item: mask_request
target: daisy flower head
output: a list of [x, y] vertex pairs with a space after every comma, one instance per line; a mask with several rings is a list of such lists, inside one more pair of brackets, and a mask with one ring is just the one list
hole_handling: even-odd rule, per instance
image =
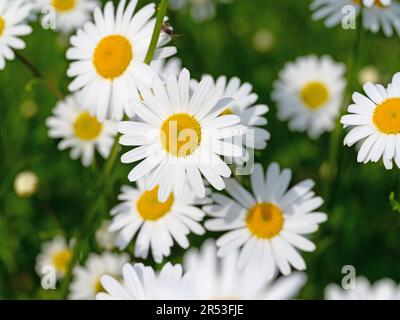
[[320, 58], [314, 55], [297, 58], [295, 62], [288, 63], [280, 73], [279, 79], [275, 81], [272, 95], [272, 99], [277, 103], [277, 114], [279, 119], [283, 121], [289, 120], [289, 127], [291, 131], [307, 132], [311, 138], [318, 138], [321, 134], [334, 128], [336, 120], [339, 114], [345, 86], [345, 81], [344, 77], [345, 69], [344, 64], [335, 62], [330, 56], [324, 56]]
[[[396, 1], [388, 0], [314, 0], [311, 6], [311, 10], [314, 11], [312, 18], [315, 20], [325, 19], [325, 26], [330, 28], [340, 24], [346, 20], [347, 21], [349, 12], [343, 9], [349, 6], [353, 7], [356, 15], [359, 15], [363, 9], [362, 26], [363, 28], [377, 34], [382, 29], [387, 38], [393, 36], [395, 30], [400, 36], [400, 5]], [[360, 8], [362, 4], [364, 8]]]
[[[155, 4], [151, 3], [143, 7], [135, 14], [137, 0], [130, 0], [127, 4], [126, 0], [120, 0], [116, 11], [112, 1], [106, 3], [103, 12], [98, 6], [94, 11], [94, 22], [88, 22], [71, 37], [71, 47], [67, 52], [67, 58], [72, 61], [67, 72], [68, 76], [74, 78], [68, 87], [71, 92], [82, 91], [84, 104], [88, 108], [92, 115], [96, 116], [101, 121], [109, 118], [120, 120], [126, 115], [132, 118], [134, 114], [132, 100], [140, 100], [139, 90], [147, 88], [151, 85], [152, 78], [157, 76], [157, 72], [144, 62], [150, 43], [156, 19], [152, 18], [156, 10]], [[153, 60], [163, 59], [172, 55], [177, 51], [174, 47], [163, 47], [171, 38], [162, 31]]]
[[61, 151], [71, 147], [70, 155], [73, 160], [81, 157], [82, 164], [86, 167], [92, 163], [95, 156], [96, 149], [104, 159], [108, 158], [110, 152], [113, 144], [116, 133], [116, 122], [109, 120], [105, 120], [101, 122], [93, 116], [85, 109], [80, 104], [81, 100], [78, 94], [66, 97], [63, 101], [58, 102], [53, 111], [53, 115], [45, 120], [49, 129], [48, 133], [49, 137], [57, 139], [62, 139], [58, 146]]
[[291, 299], [296, 296], [306, 280], [305, 274], [298, 272], [292, 274], [272, 281], [267, 277], [264, 269], [254, 263], [248, 265], [243, 269], [239, 269], [237, 264], [239, 255], [237, 250], [222, 258], [217, 258], [217, 249], [214, 241], [210, 240], [204, 243], [200, 251], [193, 249], [187, 252], [184, 258], [184, 268], [193, 278], [194, 284], [193, 288], [196, 299], [205, 300], [215, 299], [218, 300], [276, 300]]
[[270, 279], [274, 276], [277, 266], [284, 276], [290, 274], [292, 265], [296, 270], [306, 270], [306, 264], [297, 249], [309, 252], [315, 251], [316, 246], [304, 236], [318, 231], [319, 224], [327, 220], [326, 214], [314, 211], [322, 205], [323, 200], [312, 191], [314, 184], [313, 180], [305, 180], [288, 189], [292, 174], [290, 169], [280, 170], [278, 164], [274, 163], [269, 166], [265, 176], [261, 164], [255, 165], [251, 178], [253, 195], [245, 189], [234, 179], [226, 179], [226, 190], [231, 197], [216, 193], [211, 196], [216, 204], [204, 206], [203, 210], [212, 218], [205, 222], [206, 229], [212, 231], [226, 231], [217, 241], [218, 249], [218, 256], [223, 257], [240, 247], [238, 263], [240, 269], [249, 263], [258, 262], [264, 268], [267, 278]]
[[134, 102], [139, 121], [127, 121], [119, 123], [119, 132], [123, 135], [120, 139], [120, 145], [136, 147], [122, 156], [121, 160], [124, 164], [140, 161], [131, 171], [128, 177], [131, 182], [144, 177], [146, 181], [146, 190], [152, 190], [159, 185], [158, 197], [161, 202], [166, 202], [172, 191], [180, 196], [187, 181], [199, 198], [205, 197], [205, 188], [202, 176], [217, 190], [222, 190], [225, 186], [223, 178], [231, 176], [231, 169], [219, 156], [234, 157], [242, 156], [242, 147], [237, 145], [237, 141], [225, 141], [246, 134], [246, 129], [243, 125], [239, 125], [240, 119], [237, 115], [221, 115], [231, 102], [231, 98], [220, 98], [220, 94], [213, 86], [211, 79], [203, 79], [193, 93], [189, 88], [190, 75], [188, 70], [184, 69], [180, 74], [178, 79], [170, 73], [165, 85], [160, 79], [155, 78], [153, 82], [152, 91], [142, 91], [143, 102]]
[[54, 10], [55, 16], [56, 29], [61, 31], [65, 33], [69, 33], [74, 30], [82, 26], [83, 24], [91, 19], [93, 10], [98, 6], [99, 6], [99, 2], [96, 0], [34, 0], [35, 6], [36, 11], [41, 12], [50, 8]]
[[364, 277], [356, 277], [355, 284], [355, 288], [344, 289], [335, 284], [331, 284], [326, 287], [325, 292], [325, 299], [330, 300], [400, 300], [400, 286], [391, 279], [386, 278], [378, 281], [372, 284]]
[[69, 264], [71, 261], [73, 254], [72, 248], [74, 243], [72, 241], [68, 244], [64, 237], [60, 236], [56, 236], [51, 240], [42, 244], [41, 253], [37, 256], [36, 263], [36, 272], [40, 275], [46, 274], [49, 270], [48, 268], [55, 270], [57, 279], [63, 278], [68, 269]]
[[[266, 148], [267, 142], [270, 138], [270, 133], [262, 127], [267, 125], [267, 120], [265, 117], [269, 110], [268, 106], [261, 104], [256, 104], [259, 96], [253, 92], [253, 86], [249, 83], [241, 83], [240, 78], [234, 77], [228, 80], [226, 76], [221, 76], [215, 80], [210, 75], [206, 75], [202, 78], [211, 78], [216, 89], [220, 94], [221, 98], [225, 97], [229, 97], [233, 99], [228, 108], [224, 110], [223, 114], [228, 115], [233, 114], [239, 116], [241, 120], [241, 124], [247, 127], [247, 132], [243, 139], [244, 145], [249, 148], [253, 149], [262, 150]], [[198, 84], [195, 80], [192, 84], [192, 87], [196, 87]]]
[[348, 114], [341, 117], [341, 122], [345, 127], [350, 129], [344, 140], [344, 145], [351, 146], [360, 141], [361, 146], [358, 152], [357, 161], [361, 163], [373, 162], [377, 162], [382, 158], [386, 169], [393, 169], [393, 160], [400, 169], [400, 72], [394, 75], [391, 85], [386, 88], [381, 85], [377, 85], [370, 83], [364, 84], [364, 89], [366, 96], [357, 92], [353, 94], [353, 103], [348, 108]]
[[13, 60], [15, 57], [14, 49], [18, 50], [26, 48], [25, 42], [18, 37], [29, 35], [32, 31], [32, 28], [25, 22], [32, 9], [32, 5], [26, 0], [15, 0], [11, 1], [7, 0], [0, 0], [0, 70], [5, 69], [6, 60]]
[[126, 254], [119, 255], [108, 252], [105, 252], [100, 255], [94, 253], [90, 254], [84, 266], [76, 266], [73, 271], [74, 278], [70, 286], [70, 292], [69, 299], [74, 300], [90, 300], [95, 299], [97, 293], [104, 291], [104, 289], [101, 284], [100, 280], [103, 275], [108, 275], [115, 278], [118, 278], [122, 276], [122, 268], [129, 261], [129, 256]]
[[181, 196], [177, 196], [171, 193], [166, 201], [163, 203], [158, 200], [158, 186], [148, 192], [145, 188], [145, 184], [143, 180], [138, 180], [136, 189], [128, 186], [123, 186], [120, 194], [118, 198], [122, 202], [112, 209], [111, 214], [114, 217], [108, 231], [116, 232], [116, 246], [122, 250], [126, 248], [137, 233], [134, 252], [135, 256], [144, 259], [148, 257], [150, 248], [154, 259], [158, 263], [162, 262], [163, 257], [168, 257], [175, 242], [181, 247], [185, 249], [189, 247], [188, 235], [191, 233], [198, 235], [203, 235], [205, 231], [200, 223], [205, 214], [195, 206], [207, 203], [207, 198], [201, 200], [196, 198], [192, 190], [187, 188]]
[[104, 275], [101, 279], [101, 284], [105, 292], [97, 293], [96, 300], [178, 300], [189, 299], [192, 295], [192, 284], [191, 277], [187, 274], [183, 275], [183, 270], [181, 265], [173, 265], [170, 263], [165, 264], [159, 273], [156, 273], [152, 267], [146, 266], [137, 263], [133, 265], [129, 264], [125, 264], [122, 270], [123, 279], [122, 283], [108, 275]]

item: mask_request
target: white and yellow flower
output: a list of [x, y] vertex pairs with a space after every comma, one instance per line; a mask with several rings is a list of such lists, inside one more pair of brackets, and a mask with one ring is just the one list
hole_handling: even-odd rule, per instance
[[289, 120], [289, 128], [293, 131], [307, 132], [311, 138], [316, 138], [326, 131], [330, 131], [334, 128], [336, 119], [339, 115], [345, 86], [345, 78], [344, 80], [345, 66], [341, 63], [337, 63], [328, 56], [324, 56], [320, 58], [314, 55], [309, 56], [300, 57], [294, 62], [288, 63], [280, 73], [279, 78], [274, 84], [274, 89], [272, 95], [273, 100], [277, 103], [278, 113], [279, 120]]
[[193, 296], [191, 287], [192, 287], [191, 281], [189, 276], [183, 274], [183, 270], [181, 265], [173, 265], [167, 262], [163, 267], [159, 273], [156, 273], [153, 268], [142, 264], [125, 264], [122, 271], [123, 277], [123, 281], [121, 282], [110, 276], [106, 275], [101, 278], [101, 284], [105, 291], [97, 294], [96, 299], [101, 300], [178, 300], [189, 299]]
[[[71, 37], [71, 47], [67, 52], [67, 58], [72, 61], [67, 72], [68, 76], [74, 78], [69, 87], [70, 92], [81, 91], [83, 95], [83, 105], [87, 106], [91, 113], [102, 121], [109, 118], [120, 120], [126, 115], [132, 117], [135, 113], [133, 105], [133, 100], [140, 100], [139, 90], [149, 88], [153, 79], [158, 73], [144, 62], [150, 43], [155, 23], [153, 16], [156, 10], [154, 3], [148, 4], [134, 14], [137, 0], [130, 0], [125, 8], [126, 0], [121, 0], [115, 10], [112, 1], [107, 2], [103, 11], [99, 7], [94, 10], [94, 22], [87, 22], [82, 29], [78, 30], [76, 35]], [[155, 54], [154, 60], [163, 59], [176, 53], [175, 47], [163, 47], [171, 38], [162, 31]]]
[[[269, 110], [268, 106], [261, 104], [256, 104], [258, 99], [258, 95], [252, 91], [254, 87], [249, 83], [241, 83], [240, 78], [234, 77], [228, 80], [226, 76], [221, 76], [214, 80], [210, 75], [206, 75], [202, 78], [209, 78], [212, 80], [216, 90], [220, 93], [221, 98], [229, 97], [233, 99], [229, 106], [223, 113], [225, 115], [233, 114], [239, 116], [241, 120], [241, 124], [247, 127], [247, 134], [243, 138], [244, 146], [251, 149], [262, 150], [266, 148], [267, 142], [270, 138], [270, 133], [262, 127], [267, 126], [267, 120], [265, 116]], [[192, 82], [192, 88], [196, 88], [198, 82]]]
[[24, 41], [19, 37], [28, 35], [32, 32], [32, 28], [25, 22], [32, 9], [32, 5], [26, 0], [0, 0], [0, 70], [4, 69], [6, 64], [6, 60], [14, 60], [15, 56], [14, 50], [24, 49], [26, 45]]
[[200, 223], [203, 219], [205, 214], [195, 205], [204, 204], [207, 198], [201, 200], [195, 197], [193, 191], [186, 189], [181, 197], [177, 196], [171, 193], [168, 198], [164, 203], [158, 201], [158, 187], [146, 192], [143, 180], [139, 180], [137, 189], [127, 186], [122, 187], [122, 192], [117, 199], [123, 201], [110, 211], [114, 217], [110, 226], [109, 230], [117, 233], [116, 244], [121, 250], [125, 249], [137, 233], [134, 253], [136, 257], [147, 258], [150, 248], [154, 259], [158, 263], [162, 262], [163, 257], [168, 257], [175, 242], [181, 247], [185, 249], [189, 247], [188, 235], [191, 233], [202, 235], [205, 231], [203, 227]]
[[185, 184], [189, 183], [199, 198], [204, 198], [206, 189], [201, 175], [217, 190], [224, 190], [225, 184], [222, 178], [231, 176], [231, 169], [219, 156], [236, 157], [242, 156], [242, 148], [233, 142], [223, 140], [246, 134], [246, 127], [239, 125], [240, 119], [237, 115], [221, 115], [233, 100], [229, 98], [221, 99], [218, 91], [214, 89], [211, 79], [203, 79], [193, 93], [189, 88], [190, 76], [188, 70], [184, 69], [180, 74], [178, 80], [174, 75], [170, 74], [165, 84], [155, 77], [151, 91], [142, 92], [143, 102], [135, 102], [138, 121], [128, 121], [119, 123], [119, 131], [122, 135], [119, 144], [136, 147], [122, 156], [121, 161], [126, 164], [141, 161], [131, 171], [128, 177], [131, 182], [144, 177], [146, 181], [146, 190], [152, 190], [158, 185], [158, 197], [161, 202], [165, 202], [173, 191], [177, 196], [181, 195]]
[[113, 144], [116, 133], [116, 125], [113, 121], [107, 120], [101, 122], [80, 105], [80, 98], [77, 95], [69, 96], [63, 101], [58, 102], [53, 111], [53, 116], [49, 117], [46, 121], [49, 130], [48, 134], [50, 138], [62, 139], [58, 146], [61, 151], [71, 147], [71, 158], [76, 159], [80, 157], [83, 165], [88, 166], [92, 163], [95, 156], [96, 149], [104, 159], [108, 158], [110, 152]]
[[349, 10], [342, 10], [348, 6], [352, 6], [356, 15], [359, 15], [361, 11], [361, 4], [363, 4], [363, 12], [362, 27], [367, 30], [371, 31], [375, 33], [382, 29], [384, 33], [387, 37], [391, 37], [395, 32], [400, 36], [400, 4], [395, 1], [389, 0], [314, 0], [310, 7], [312, 11], [314, 11], [312, 18], [315, 20], [320, 20], [325, 19], [325, 26], [329, 28], [333, 27], [342, 23], [342, 21], [348, 23], [349, 16]]
[[96, 0], [34, 0], [36, 11], [41, 12], [47, 12], [47, 9], [50, 8], [54, 9], [55, 13], [55, 19], [56, 30], [59, 30], [65, 33], [68, 33], [82, 26], [86, 22], [90, 20], [94, 9], [99, 6], [99, 2]]
[[344, 289], [335, 284], [331, 284], [326, 287], [325, 292], [325, 299], [330, 300], [400, 300], [400, 285], [397, 284], [391, 279], [386, 278], [378, 281], [372, 284], [364, 277], [356, 277], [355, 284], [355, 288]]
[[105, 291], [102, 286], [100, 280], [103, 275], [108, 275], [115, 278], [120, 278], [122, 275], [122, 269], [124, 264], [128, 262], [129, 256], [126, 254], [119, 255], [108, 252], [105, 252], [100, 255], [94, 253], [90, 254], [84, 266], [76, 266], [73, 271], [73, 281], [71, 282], [69, 299], [74, 300], [90, 300], [95, 299], [97, 293]]
[[72, 241], [68, 244], [64, 237], [60, 236], [56, 236], [50, 241], [43, 243], [42, 246], [41, 253], [37, 256], [36, 263], [36, 272], [41, 276], [49, 272], [49, 267], [55, 270], [57, 279], [63, 278], [68, 269], [70, 263], [73, 255], [72, 246]]
[[351, 146], [358, 142], [361, 142], [361, 146], [358, 152], [357, 161], [362, 163], [373, 162], [378, 162], [382, 157], [385, 169], [393, 169], [393, 160], [400, 169], [400, 72], [394, 75], [391, 85], [385, 88], [381, 85], [377, 85], [370, 83], [364, 84], [364, 89], [366, 96], [357, 92], [353, 94], [353, 104], [348, 107], [348, 114], [341, 117], [341, 122], [345, 127], [350, 129], [344, 140], [345, 145]]
[[325, 213], [315, 211], [322, 205], [323, 200], [312, 191], [314, 184], [313, 180], [304, 180], [288, 190], [291, 177], [291, 170], [287, 169], [280, 171], [278, 164], [274, 163], [269, 166], [265, 176], [261, 164], [256, 164], [254, 171], [251, 176], [251, 183], [254, 196], [233, 179], [226, 179], [226, 188], [228, 193], [232, 198], [216, 193], [211, 196], [216, 204], [203, 207], [204, 211], [211, 217], [205, 224], [206, 229], [213, 231], [225, 231], [226, 233], [217, 240], [218, 249], [218, 256], [223, 257], [241, 247], [238, 262], [239, 269], [256, 260], [263, 267], [267, 278], [270, 279], [275, 275], [276, 265], [285, 276], [291, 273], [291, 266], [298, 270], [306, 270], [306, 264], [297, 249], [310, 252], [315, 251], [316, 245], [304, 236], [313, 233], [318, 230], [320, 223], [326, 221], [327, 217]]
[[210, 240], [203, 244], [200, 252], [196, 249], [192, 249], [188, 251], [184, 258], [184, 269], [192, 276], [194, 283], [193, 289], [196, 299], [205, 300], [269, 300], [279, 300], [295, 298], [299, 291], [306, 281], [306, 277], [304, 273], [297, 272], [285, 277], [278, 278], [273, 281], [269, 280], [264, 270], [260, 265], [254, 264], [250, 264], [243, 269], [238, 269], [238, 258], [239, 254], [237, 250], [223, 258], [218, 258], [215, 242]]

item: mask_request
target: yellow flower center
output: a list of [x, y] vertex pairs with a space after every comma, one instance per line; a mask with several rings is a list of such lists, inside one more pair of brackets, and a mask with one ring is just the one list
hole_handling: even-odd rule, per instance
[[56, 270], [60, 272], [65, 273], [72, 258], [72, 250], [68, 249], [64, 249], [56, 253], [53, 257], [53, 265]]
[[57, 10], [56, 11], [62, 12], [69, 11], [75, 8], [76, 4], [76, 0], [53, 0], [52, 3], [53, 7]]
[[[388, 6], [386, 5], [381, 2], [381, 0], [375, 0], [374, 3], [377, 7], [382, 8], [384, 8]], [[359, 5], [361, 5], [363, 0], [352, 0]]]
[[100, 278], [102, 277], [100, 277], [96, 280], [95, 285], [95, 292], [96, 294], [100, 292], [104, 292], [105, 290], [101, 283]]
[[376, 106], [373, 116], [373, 122], [379, 131], [383, 133], [390, 134], [396, 134], [400, 133], [400, 98], [388, 98]]
[[168, 213], [169, 213], [174, 202], [174, 198], [173, 194], [170, 195], [166, 202], [163, 203], [158, 200], [158, 192], [159, 186], [150, 191], [146, 191], [142, 194], [137, 202], [136, 206], [138, 211], [140, 215], [144, 220], [155, 221], [161, 218]]
[[329, 97], [329, 91], [327, 87], [324, 83], [317, 81], [313, 81], [307, 83], [302, 89], [300, 93], [301, 98], [303, 102], [308, 108], [313, 110], [321, 107], [328, 101]]
[[5, 24], [5, 20], [1, 17], [0, 18], [0, 36], [2, 36], [4, 32], [6, 23]]
[[284, 221], [284, 217], [282, 212], [280, 208], [275, 205], [271, 203], [256, 203], [253, 207], [249, 209], [246, 220], [247, 227], [254, 236], [263, 239], [270, 239], [274, 237], [279, 234], [283, 227]]
[[201, 140], [201, 127], [199, 122], [192, 116], [186, 113], [179, 113], [171, 116], [162, 124], [160, 135], [162, 145], [165, 150], [171, 154], [178, 157], [187, 156], [193, 153], [199, 145]]
[[104, 78], [108, 79], [112, 79], [116, 78], [120, 76], [125, 72], [133, 58], [133, 54], [132, 47], [130, 41], [126, 37], [119, 35], [111, 35], [102, 39], [97, 46], [94, 53], [93, 58], [93, 63], [95, 67], [98, 74]]
[[76, 119], [73, 126], [74, 126], [74, 132], [77, 137], [82, 140], [86, 140], [88, 141], [93, 140], [98, 137], [100, 133], [102, 128], [102, 124], [100, 123], [96, 117], [92, 116], [87, 112], [84, 112], [76, 118]]
[[234, 114], [232, 110], [229, 108], [225, 109], [220, 115], [222, 116], [223, 115], [230, 115]]

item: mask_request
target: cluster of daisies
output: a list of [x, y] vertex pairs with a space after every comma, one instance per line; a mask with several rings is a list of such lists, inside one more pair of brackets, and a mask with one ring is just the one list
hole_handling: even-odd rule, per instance
[[[57, 104], [46, 122], [49, 136], [59, 140], [58, 149], [70, 149], [71, 159], [79, 159], [86, 168], [95, 162], [97, 152], [107, 160], [115, 140], [130, 149], [120, 157], [123, 164], [133, 164], [127, 179], [133, 184], [123, 186], [118, 197], [119, 203], [110, 211], [111, 217], [96, 234], [97, 243], [105, 250], [102, 254], [91, 253], [83, 266], [74, 266], [69, 298], [77, 299], [286, 299], [295, 297], [306, 281], [306, 264], [300, 252], [312, 252], [317, 248], [309, 238], [328, 217], [325, 213], [318, 211], [324, 201], [313, 192], [314, 182], [310, 179], [292, 184], [292, 171], [272, 162], [266, 169], [256, 162], [250, 176], [250, 187], [245, 189], [236, 169], [249, 160], [254, 150], [264, 150], [271, 135], [266, 129], [268, 106], [260, 104], [251, 84], [242, 82], [237, 78], [204, 76], [198, 80], [193, 78], [178, 58], [172, 58], [177, 48], [167, 45], [171, 39], [167, 32], [161, 31], [152, 62], [147, 64], [146, 57], [155, 26], [156, 4], [149, 4], [138, 9], [136, 0], [121, 0], [116, 7], [110, 0], [102, 9], [96, 0], [35, 0], [36, 4], [23, 0], [0, 0], [0, 68], [4, 68], [6, 59], [14, 59], [13, 49], [22, 49], [25, 43], [18, 38], [32, 31], [26, 22], [31, 13], [50, 5], [55, 11], [58, 30], [68, 33], [76, 29], [65, 56], [71, 62], [66, 74], [72, 79], [68, 90], [72, 93]], [[345, 67], [328, 56], [319, 57], [311, 55], [286, 64], [275, 83], [272, 97], [277, 106], [278, 118], [288, 122], [290, 130], [304, 132], [314, 139], [333, 129], [338, 118], [346, 84], [344, 79]], [[359, 162], [383, 160], [386, 167], [391, 169], [393, 159], [400, 168], [399, 112], [400, 94], [400, 75], [395, 75], [388, 88], [370, 83], [365, 84], [366, 96], [356, 93], [353, 97], [354, 103], [340, 121], [350, 129], [344, 144], [351, 145], [360, 142]], [[73, 256], [74, 243], [59, 236], [44, 244], [37, 261], [37, 271], [41, 276], [48, 266], [54, 266], [58, 280], [65, 277]], [[400, 27], [373, 13], [377, 10], [396, 12], [396, 4], [390, 1], [368, 1], [353, 1], [357, 7], [363, 6], [376, 19], [371, 24], [380, 22], [385, 32]], [[158, 265], [165, 262], [177, 245], [185, 251], [182, 265], [163, 264], [160, 272], [141, 263], [132, 263], [129, 255], [117, 251], [129, 251], [139, 262], [151, 257]], [[329, 26], [336, 20], [334, 1], [315, 0], [316, 18], [329, 16]], [[221, 234], [217, 240], [207, 240], [199, 251], [190, 247], [190, 237], [204, 235], [207, 230]], [[327, 297], [346, 297], [336, 288], [328, 288]], [[376, 290], [389, 287], [394, 296], [399, 290], [385, 280]], [[370, 287], [362, 279], [363, 287]]]

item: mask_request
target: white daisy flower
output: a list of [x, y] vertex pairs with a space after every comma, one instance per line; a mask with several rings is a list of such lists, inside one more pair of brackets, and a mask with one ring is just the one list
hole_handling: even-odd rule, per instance
[[331, 284], [326, 287], [325, 292], [325, 299], [330, 300], [400, 300], [400, 286], [391, 279], [386, 278], [378, 281], [372, 284], [364, 277], [357, 277], [355, 284], [356, 284], [355, 288], [344, 289], [335, 284]]
[[0, 70], [5, 69], [6, 60], [14, 60], [15, 56], [14, 50], [24, 49], [26, 45], [24, 41], [18, 37], [29, 35], [32, 31], [32, 28], [26, 24], [26, 20], [32, 9], [32, 5], [25, 0], [0, 0]]
[[121, 283], [112, 277], [107, 275], [101, 277], [101, 284], [105, 291], [97, 294], [96, 299], [101, 300], [179, 300], [188, 299], [192, 296], [191, 287], [192, 286], [190, 278], [187, 274], [183, 275], [182, 265], [173, 265], [167, 262], [159, 273], [155, 273], [152, 267], [145, 266], [142, 264], [125, 264], [123, 268], [123, 282]]
[[54, 8], [56, 29], [61, 31], [65, 33], [68, 33], [82, 26], [83, 24], [91, 19], [93, 10], [100, 5], [97, 0], [34, 0], [35, 6], [36, 11], [41, 12], [50, 8]]
[[353, 104], [348, 107], [348, 114], [341, 117], [341, 122], [344, 126], [351, 129], [344, 139], [344, 144], [350, 146], [360, 141], [361, 143], [357, 158], [358, 162], [366, 163], [370, 161], [377, 162], [382, 158], [386, 169], [393, 169], [393, 160], [400, 169], [400, 72], [394, 75], [392, 83], [386, 88], [381, 85], [376, 85], [369, 83], [364, 85], [365, 96], [357, 92], [353, 94]]
[[312, 11], [314, 11], [312, 18], [315, 20], [325, 19], [325, 26], [329, 28], [333, 27], [348, 19], [348, 11], [342, 11], [347, 6], [352, 6], [355, 10], [356, 15], [359, 15], [361, 11], [361, 2], [364, 6], [363, 11], [363, 19], [362, 24], [364, 29], [377, 33], [381, 28], [387, 37], [391, 37], [395, 30], [400, 36], [400, 4], [395, 1], [387, 0], [314, 0], [310, 7]]
[[197, 299], [204, 300], [276, 300], [291, 299], [296, 296], [306, 280], [305, 274], [298, 272], [292, 274], [286, 277], [281, 277], [272, 282], [267, 277], [264, 269], [255, 264], [250, 264], [243, 269], [239, 269], [237, 265], [239, 253], [235, 251], [221, 259], [217, 257], [216, 246], [214, 241], [208, 241], [204, 243], [200, 252], [195, 249], [191, 249], [184, 257], [184, 267], [187, 272], [191, 274], [195, 283], [194, 290]]
[[95, 233], [95, 237], [96, 241], [100, 248], [104, 249], [109, 251], [115, 248], [116, 236], [118, 235], [114, 232], [110, 232], [109, 229], [111, 222], [110, 220], [105, 220], [98, 229]]
[[341, 63], [337, 63], [328, 56], [324, 56], [320, 58], [314, 55], [297, 58], [295, 62], [288, 63], [280, 73], [279, 78], [274, 84], [274, 89], [272, 95], [273, 100], [277, 103], [277, 114], [279, 119], [284, 121], [289, 119], [289, 126], [290, 130], [303, 132], [307, 131], [310, 138], [316, 138], [326, 131], [330, 131], [334, 128], [336, 119], [339, 115], [345, 87], [345, 78], [344, 80], [345, 66]]
[[99, 279], [104, 275], [108, 275], [115, 278], [120, 278], [122, 275], [122, 268], [129, 261], [129, 256], [126, 254], [119, 255], [108, 252], [105, 252], [100, 255], [94, 253], [90, 254], [84, 266], [79, 266], [75, 267], [73, 272], [74, 278], [70, 286], [70, 292], [69, 299], [74, 300], [91, 300], [95, 298], [97, 293], [105, 291], [104, 290]]
[[[94, 12], [94, 22], [88, 22], [71, 39], [72, 48], [67, 50], [67, 59], [72, 60], [67, 75], [75, 78], [69, 86], [69, 91], [74, 91], [82, 90], [84, 105], [88, 107], [92, 114], [98, 117], [101, 121], [107, 118], [122, 120], [124, 113], [131, 118], [134, 114], [132, 101], [141, 99], [138, 91], [150, 87], [152, 79], [158, 75], [151, 67], [144, 63], [153, 32], [155, 21], [152, 17], [156, 11], [155, 4], [151, 3], [147, 5], [134, 14], [137, 0], [131, 0], [125, 8], [126, 0], [120, 0], [116, 11], [112, 2], [107, 2], [103, 12], [97, 7]], [[154, 60], [165, 58], [176, 53], [176, 49], [172, 47], [159, 48], [170, 40], [169, 36], [162, 31], [155, 54]]]
[[116, 125], [113, 121], [107, 120], [101, 122], [95, 117], [90, 115], [86, 109], [82, 108], [78, 101], [81, 101], [77, 95], [69, 96], [63, 101], [59, 101], [53, 110], [53, 116], [49, 117], [46, 121], [49, 130], [48, 134], [50, 138], [62, 139], [58, 146], [61, 151], [71, 147], [70, 155], [72, 159], [76, 159], [82, 156], [82, 164], [87, 167], [92, 163], [95, 156], [95, 150], [97, 150], [103, 158], [107, 159], [113, 145], [116, 132]]
[[170, 58], [172, 59], [164, 60], [160, 60], [152, 61], [150, 65], [152, 68], [156, 70], [162, 80], [165, 81], [168, 77], [168, 75], [172, 74], [177, 77], [178, 77], [182, 69], [182, 63], [181, 59], [177, 58]]
[[251, 183], [254, 195], [252, 195], [233, 179], [226, 179], [226, 190], [232, 198], [216, 193], [211, 196], [216, 204], [203, 207], [204, 211], [211, 217], [205, 224], [206, 229], [213, 231], [226, 231], [226, 233], [218, 239], [217, 244], [219, 248], [218, 255], [223, 257], [241, 247], [238, 263], [240, 269], [252, 260], [257, 261], [265, 268], [266, 278], [271, 279], [275, 273], [276, 265], [285, 276], [291, 273], [291, 266], [299, 270], [305, 270], [306, 266], [302, 257], [296, 249], [311, 252], [315, 250], [315, 244], [303, 236], [316, 232], [320, 223], [326, 221], [327, 217], [325, 213], [314, 211], [322, 205], [323, 200], [311, 190], [314, 185], [313, 180], [304, 180], [288, 190], [291, 177], [291, 170], [286, 169], [281, 172], [278, 164], [274, 163], [269, 166], [265, 176], [261, 165], [257, 163], [251, 177]]
[[155, 77], [152, 88], [154, 95], [149, 91], [142, 92], [143, 102], [135, 102], [137, 114], [140, 120], [135, 122], [129, 121], [119, 123], [119, 130], [122, 135], [120, 141], [121, 145], [137, 147], [122, 156], [121, 160], [124, 164], [140, 161], [131, 171], [128, 177], [131, 182], [146, 176], [146, 190], [152, 190], [159, 184], [158, 197], [161, 202], [165, 202], [173, 190], [179, 197], [188, 181], [198, 197], [202, 199], [205, 195], [205, 188], [201, 175], [205, 177], [212, 186], [218, 190], [224, 189], [225, 185], [222, 177], [230, 177], [231, 169], [219, 156], [235, 157], [242, 156], [242, 148], [233, 142], [222, 141], [246, 134], [246, 127], [239, 125], [240, 119], [237, 115], [221, 115], [233, 100], [229, 98], [220, 99], [219, 91], [213, 89], [213, 85], [211, 79], [204, 79], [193, 93], [189, 89], [190, 77], [188, 70], [184, 69], [180, 74], [179, 79], [170, 74], [165, 84], [159, 79]]
[[[212, 80], [215, 87], [220, 93], [221, 98], [228, 97], [233, 99], [229, 106], [223, 113], [225, 115], [233, 114], [239, 116], [241, 120], [241, 124], [247, 127], [248, 130], [246, 135], [243, 140], [245, 146], [252, 149], [262, 150], [266, 148], [267, 142], [270, 138], [270, 132], [260, 127], [267, 125], [267, 120], [265, 116], [269, 110], [268, 106], [261, 104], [255, 104], [258, 99], [258, 95], [252, 91], [253, 87], [250, 83], [241, 83], [240, 78], [234, 77], [228, 80], [226, 76], [221, 76], [215, 81], [210, 75], [204, 75], [203, 79], [208, 77]], [[198, 84], [196, 80], [191, 83], [192, 88], [196, 88]]]
[[49, 267], [55, 270], [57, 279], [63, 278], [68, 269], [68, 267], [73, 255], [72, 246], [72, 241], [68, 245], [64, 237], [60, 236], [56, 236], [50, 241], [43, 243], [42, 246], [41, 253], [37, 256], [36, 263], [36, 272], [41, 276], [49, 272]]
[[154, 259], [157, 263], [161, 263], [163, 257], [168, 257], [171, 253], [171, 249], [174, 245], [174, 241], [178, 243], [180, 247], [187, 249], [189, 246], [188, 234], [192, 233], [199, 235], [203, 235], [205, 231], [200, 223], [205, 215], [196, 205], [204, 204], [206, 199], [197, 199], [191, 190], [187, 189], [181, 197], [177, 196], [171, 193], [166, 201], [162, 203], [158, 201], [158, 186], [150, 191], [145, 191], [144, 181], [140, 180], [137, 183], [138, 187], [134, 188], [127, 186], [123, 186], [118, 199], [123, 202], [112, 209], [111, 213], [114, 217], [110, 226], [109, 230], [117, 233], [116, 244], [118, 248], [122, 250], [126, 248], [137, 233], [137, 238], [135, 242], [135, 256], [144, 259], [148, 257], [150, 247]]

